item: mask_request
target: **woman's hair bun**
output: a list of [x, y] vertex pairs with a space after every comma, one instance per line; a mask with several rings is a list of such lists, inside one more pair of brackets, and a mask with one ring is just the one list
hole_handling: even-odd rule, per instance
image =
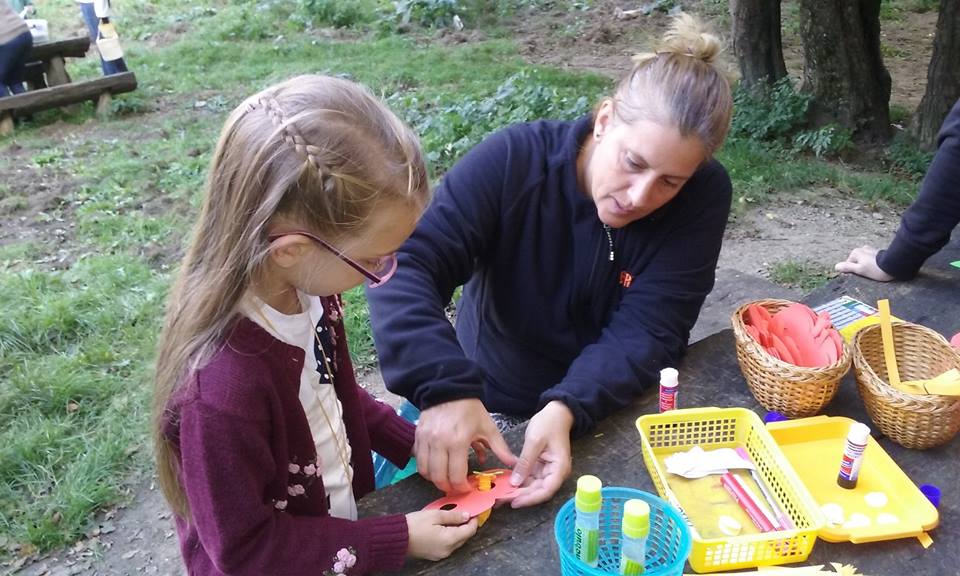
[[719, 38], [709, 30], [700, 20], [689, 14], [679, 13], [673, 17], [672, 22], [660, 41], [656, 53], [644, 53], [634, 55], [632, 59], [635, 64], [641, 64], [653, 58], [658, 54], [678, 54], [690, 56], [711, 65], [716, 64], [723, 45]]

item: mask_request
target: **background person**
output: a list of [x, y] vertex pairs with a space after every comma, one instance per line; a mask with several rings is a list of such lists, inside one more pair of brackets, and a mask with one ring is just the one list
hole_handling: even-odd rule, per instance
[[886, 250], [879, 250], [868, 245], [852, 250], [847, 260], [837, 263], [835, 269], [840, 272], [851, 273], [878, 281], [907, 280], [914, 278], [925, 261], [948, 243], [952, 232], [960, 222], [960, 99], [944, 121], [937, 139], [937, 150], [924, 178], [918, 196], [901, 218], [901, 224], [894, 239]]

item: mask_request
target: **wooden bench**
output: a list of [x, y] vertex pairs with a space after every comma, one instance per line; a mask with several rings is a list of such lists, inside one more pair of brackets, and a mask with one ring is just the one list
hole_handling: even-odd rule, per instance
[[65, 58], [69, 57], [78, 58], [84, 58], [90, 46], [90, 38], [85, 36], [48, 42], [34, 44], [27, 59], [25, 75], [29, 89], [33, 90], [70, 83], [70, 79], [65, 66]]
[[6, 136], [14, 132], [14, 115], [25, 115], [38, 111], [77, 103], [89, 100], [96, 101], [97, 116], [104, 117], [109, 115], [113, 94], [134, 91], [138, 85], [134, 72], [126, 72], [90, 80], [72, 83], [66, 83], [29, 91], [16, 95], [0, 98], [0, 136]]

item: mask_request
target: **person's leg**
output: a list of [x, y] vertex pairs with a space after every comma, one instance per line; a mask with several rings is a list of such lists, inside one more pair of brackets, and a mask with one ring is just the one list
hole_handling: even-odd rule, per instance
[[7, 88], [15, 62], [17, 56], [16, 51], [12, 49], [13, 44], [15, 40], [0, 45], [0, 97], [10, 96], [10, 92]]
[[123, 58], [118, 58], [120, 59], [109, 61], [103, 61], [103, 67], [105, 75], [110, 75], [129, 71], [128, 70]]
[[99, 23], [99, 19], [96, 15], [93, 3], [79, 3], [82, 18], [88, 30], [88, 33], [91, 39], [91, 42], [95, 43], [97, 39]]
[[11, 93], [16, 94], [23, 93], [25, 90], [23, 83], [26, 62], [28, 58], [33, 45], [33, 40], [32, 36], [29, 32], [25, 32], [13, 40], [11, 50], [13, 60], [6, 82], [9, 85]]
[[[82, 18], [87, 28], [92, 43], [96, 44], [99, 26], [99, 18], [97, 17], [93, 3], [79, 3]], [[109, 75], [107, 63], [101, 58], [101, 68], [104, 75]]]

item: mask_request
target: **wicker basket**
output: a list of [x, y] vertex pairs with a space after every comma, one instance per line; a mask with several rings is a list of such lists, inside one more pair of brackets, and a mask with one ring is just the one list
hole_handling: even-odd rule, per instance
[[849, 369], [851, 361], [850, 347], [845, 344], [841, 358], [831, 366], [813, 368], [797, 366], [773, 357], [746, 332], [743, 315], [749, 305], [754, 304], [765, 308], [771, 315], [795, 303], [789, 301], [771, 299], [745, 303], [736, 310], [731, 318], [735, 337], [738, 362], [749, 387], [755, 398], [765, 409], [779, 412], [790, 418], [806, 417], [818, 414], [832, 399], [838, 390], [841, 380]]
[[[960, 398], [934, 395], [918, 395], [902, 392], [891, 387], [887, 380], [888, 375], [883, 352], [880, 325], [863, 328], [855, 337], [853, 354], [857, 385], [871, 419], [883, 434], [904, 447], [924, 449], [947, 443], [960, 429]], [[960, 368], [960, 352], [952, 348], [941, 335], [926, 327], [909, 323], [894, 323], [893, 334], [899, 375], [903, 381], [932, 378], [952, 368]]]

